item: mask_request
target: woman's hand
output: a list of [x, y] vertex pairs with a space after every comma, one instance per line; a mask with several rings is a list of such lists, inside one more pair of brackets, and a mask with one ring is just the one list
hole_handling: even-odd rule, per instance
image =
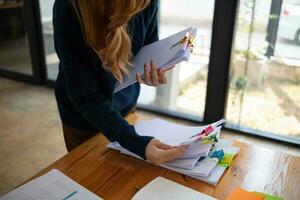
[[151, 59], [150, 63], [150, 67], [149, 65], [145, 63], [144, 66], [144, 73], [143, 78], [140, 73], [137, 73], [136, 77], [138, 82], [141, 83], [145, 84], [149, 86], [155, 86], [155, 87], [162, 84], [166, 84], [167, 82], [167, 77], [166, 79], [165, 74], [166, 70], [161, 69], [157, 69], [157, 66]]
[[146, 147], [145, 154], [147, 160], [156, 165], [159, 165], [165, 162], [167, 162], [175, 159], [183, 155], [186, 150], [188, 146], [187, 145], [183, 145], [178, 147], [173, 147], [169, 145], [163, 143], [156, 139], [152, 139], [148, 144]]

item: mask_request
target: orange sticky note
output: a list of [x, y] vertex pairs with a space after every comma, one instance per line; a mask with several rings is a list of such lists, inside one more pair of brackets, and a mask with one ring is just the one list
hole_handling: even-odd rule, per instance
[[264, 197], [255, 193], [247, 191], [243, 189], [239, 188], [236, 189], [231, 193], [227, 199], [228, 200], [264, 200]]

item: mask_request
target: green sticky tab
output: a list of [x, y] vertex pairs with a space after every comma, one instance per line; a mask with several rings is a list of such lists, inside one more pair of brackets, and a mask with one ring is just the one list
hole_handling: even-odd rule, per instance
[[219, 166], [228, 167], [232, 165], [233, 159], [235, 155], [236, 154], [227, 154], [225, 153], [223, 159], [221, 161], [220, 160], [218, 164]]
[[283, 200], [283, 198], [271, 195], [264, 193], [254, 191], [254, 193], [264, 196], [264, 200]]
[[212, 143], [210, 140], [206, 139], [204, 140], [202, 140], [201, 143], [204, 144]]

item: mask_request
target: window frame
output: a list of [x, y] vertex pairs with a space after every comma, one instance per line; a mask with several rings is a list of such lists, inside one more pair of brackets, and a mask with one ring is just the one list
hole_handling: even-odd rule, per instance
[[[202, 124], [207, 124], [225, 117], [228, 93], [229, 81], [228, 77], [230, 68], [231, 55], [232, 47], [234, 40], [238, 9], [240, 1], [238, 0], [215, 0], [211, 42], [211, 48], [208, 72], [207, 85], [204, 116], [198, 116], [156, 107], [152, 105], [144, 105], [138, 104], [138, 109], [144, 110], [158, 114]], [[55, 84], [55, 81], [48, 79], [47, 75], [44, 46], [39, 1], [31, 0], [26, 1], [26, 8], [25, 12], [28, 20], [28, 37], [30, 46], [30, 50], [33, 68], [33, 77], [0, 69], [0, 76], [24, 81], [53, 88]], [[296, 138], [291, 136], [285, 136], [277, 134], [254, 129], [228, 122], [223, 128], [244, 134], [245, 134], [287, 143], [294, 145], [300, 146], [300, 137]]]

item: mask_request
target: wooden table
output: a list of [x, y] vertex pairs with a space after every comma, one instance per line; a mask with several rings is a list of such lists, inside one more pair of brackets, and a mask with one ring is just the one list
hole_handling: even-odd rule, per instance
[[[129, 199], [141, 188], [156, 177], [161, 176], [191, 188], [220, 199], [225, 199], [235, 188], [240, 187], [245, 189], [259, 191], [284, 197], [285, 200], [300, 199], [300, 158], [283, 153], [277, 152], [267, 149], [235, 141], [234, 145], [240, 147], [240, 153], [235, 157], [233, 165], [226, 171], [216, 187], [192, 178], [188, 178], [180, 174], [122, 154], [117, 151], [106, 148], [107, 140], [102, 135], [98, 134], [39, 173], [32, 178], [38, 177], [52, 169], [56, 168], [105, 200], [116, 199], [120, 199], [124, 200]], [[129, 122], [136, 122], [136, 115], [131, 115], [127, 118]]]

